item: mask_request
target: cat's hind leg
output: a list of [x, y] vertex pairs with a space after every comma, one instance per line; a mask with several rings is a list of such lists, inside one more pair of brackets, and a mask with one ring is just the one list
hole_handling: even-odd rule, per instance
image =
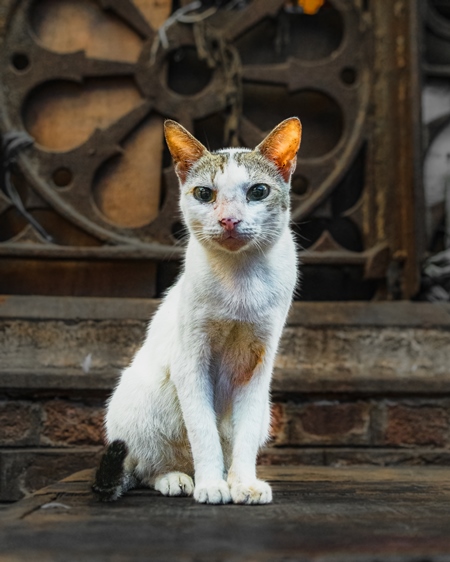
[[154, 477], [154, 489], [166, 496], [193, 496], [194, 484], [192, 478], [184, 473], [175, 471]]
[[120, 440], [114, 440], [107, 448], [101, 459], [99, 467], [96, 472], [95, 479], [92, 488], [99, 500], [104, 502], [115, 501], [130, 489], [136, 486], [137, 481], [130, 466], [130, 459], [128, 458], [128, 449], [124, 441]]
[[194, 491], [194, 483], [192, 477], [194, 471], [188, 443], [186, 434], [182, 434], [181, 438], [171, 443], [163, 436], [155, 432], [153, 436], [151, 452], [147, 450], [147, 456], [140, 459], [135, 469], [135, 473], [141, 485], [153, 488], [157, 491], [166, 496], [192, 496]]

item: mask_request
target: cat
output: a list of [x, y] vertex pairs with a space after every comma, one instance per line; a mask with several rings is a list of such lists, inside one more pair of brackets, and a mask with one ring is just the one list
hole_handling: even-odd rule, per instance
[[297, 280], [297, 254], [290, 226], [290, 183], [301, 139], [301, 125], [298, 118], [292, 117], [280, 123], [254, 150], [230, 148], [211, 152], [179, 124], [171, 120], [165, 121], [165, 136], [180, 184], [180, 206], [189, 237], [182, 275], [167, 294], [149, 325], [145, 341], [122, 376], [108, 404], [105, 425], [109, 446], [97, 472], [94, 489], [102, 500], [114, 500], [136, 484], [150, 486], [167, 496], [192, 495], [197, 502], [215, 504], [264, 504], [272, 501], [271, 486], [256, 477], [256, 460], [258, 451], [268, 438], [270, 427], [270, 385], [275, 355]]

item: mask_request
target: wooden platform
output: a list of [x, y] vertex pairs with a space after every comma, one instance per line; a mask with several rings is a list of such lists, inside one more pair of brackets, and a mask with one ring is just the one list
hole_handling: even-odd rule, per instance
[[95, 500], [90, 490], [92, 471], [80, 472], [0, 511], [0, 561], [6, 561], [126, 561], [178, 561], [215, 562], [223, 561], [306, 562], [388, 562], [442, 562], [450, 560], [450, 469], [431, 467], [375, 468], [371, 467], [341, 468], [319, 467], [262, 467], [259, 474], [273, 483], [274, 503], [267, 506], [212, 506], [196, 504], [191, 498], [166, 498], [151, 490], [134, 490], [114, 504], [101, 504]]

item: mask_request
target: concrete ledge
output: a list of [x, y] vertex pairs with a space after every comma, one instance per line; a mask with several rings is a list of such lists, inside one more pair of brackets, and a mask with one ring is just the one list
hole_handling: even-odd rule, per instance
[[54, 320], [87, 320], [130, 319], [147, 321], [153, 314], [161, 301], [155, 299], [137, 299], [129, 298], [125, 299], [89, 297], [59, 297], [0, 295], [0, 320], [7, 319]]
[[[287, 325], [312, 327], [333, 326], [419, 327], [428, 328], [436, 327], [450, 329], [450, 303], [429, 303], [402, 301], [393, 302], [295, 302], [292, 306]], [[158, 299], [131, 299], [80, 297], [57, 297], [0, 295], [0, 321], [5, 319], [64, 320], [104, 320], [113, 319], [142, 320], [146, 321], [153, 315], [160, 303]]]
[[[294, 303], [280, 343], [272, 390], [279, 394], [343, 394], [347, 393], [397, 395], [448, 395], [450, 391], [450, 304], [439, 304], [403, 302], [381, 303]], [[48, 390], [87, 390], [110, 391], [116, 382], [120, 372], [129, 362], [143, 340], [147, 322], [159, 303], [153, 300], [126, 299], [29, 297], [0, 297], [0, 389], [29, 391]]]
[[[325, 373], [317, 368], [301, 368], [294, 370], [276, 368], [272, 384], [272, 391], [275, 396], [282, 394], [293, 395], [313, 394], [318, 395], [348, 394], [366, 396], [434, 396], [443, 397], [450, 396], [450, 373], [446, 372], [437, 376], [423, 373], [411, 373], [408, 377], [367, 370], [365, 374], [357, 373], [349, 373], [348, 369], [331, 366]], [[0, 369], [0, 391], [14, 391], [20, 395], [35, 395], [52, 391], [57, 395], [65, 393], [97, 391], [106, 398], [118, 381], [120, 373], [116, 369], [109, 371], [93, 371], [87, 374], [75, 369], [56, 368], [44, 370], [14, 369]]]
[[59, 368], [43, 370], [19, 369], [0, 369], [0, 389], [9, 390], [25, 391], [28, 390], [34, 394], [38, 391], [42, 391], [46, 392], [50, 390], [55, 391], [111, 391], [119, 377], [119, 372], [113, 373], [110, 371], [94, 371], [88, 374], [83, 373], [82, 370]]

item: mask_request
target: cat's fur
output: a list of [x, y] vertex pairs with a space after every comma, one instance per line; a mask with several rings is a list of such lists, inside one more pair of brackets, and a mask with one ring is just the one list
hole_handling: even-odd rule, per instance
[[[192, 495], [199, 502], [216, 504], [230, 502], [246, 504], [269, 503], [273, 497], [270, 486], [256, 477], [256, 458], [258, 450], [268, 437], [270, 422], [269, 389], [275, 355], [296, 282], [296, 252], [289, 224], [290, 178], [295, 168], [302, 127], [296, 117], [279, 124], [255, 150], [227, 149], [212, 153], [177, 123], [166, 120], [165, 133], [180, 183], [182, 214], [190, 234], [183, 273], [168, 293], [149, 326], [145, 341], [124, 373], [108, 405], [106, 420], [107, 438], [110, 446], [98, 471], [95, 488], [103, 500], [115, 499], [137, 481], [153, 487], [166, 495]], [[264, 200], [248, 201], [248, 189], [259, 183], [270, 187], [269, 195]], [[199, 186], [209, 187], [217, 195], [214, 202], [203, 202], [194, 198], [194, 189]]]

